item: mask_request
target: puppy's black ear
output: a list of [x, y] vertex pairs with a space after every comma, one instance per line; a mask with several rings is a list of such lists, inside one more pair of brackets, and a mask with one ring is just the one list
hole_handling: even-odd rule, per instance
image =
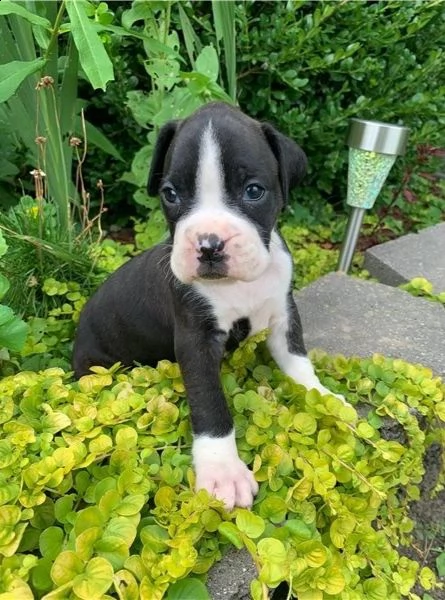
[[171, 143], [179, 125], [179, 121], [169, 121], [161, 128], [156, 142], [152, 158], [148, 180], [147, 189], [149, 196], [157, 196], [159, 192], [159, 187], [163, 176], [165, 159]]
[[265, 123], [260, 126], [278, 162], [280, 180], [283, 196], [284, 205], [287, 203], [290, 190], [296, 186], [306, 173], [307, 167], [307, 158], [303, 150], [292, 140], [279, 132], [269, 124]]

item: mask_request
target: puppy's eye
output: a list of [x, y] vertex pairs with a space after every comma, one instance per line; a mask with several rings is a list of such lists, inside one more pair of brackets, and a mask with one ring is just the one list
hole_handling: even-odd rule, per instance
[[166, 187], [161, 190], [161, 192], [163, 197], [165, 201], [169, 204], [175, 204], [179, 203], [179, 198], [177, 192], [171, 187]]
[[260, 200], [263, 196], [265, 192], [265, 190], [261, 185], [257, 184], [249, 184], [245, 189], [244, 195], [244, 199], [248, 201], [256, 201]]

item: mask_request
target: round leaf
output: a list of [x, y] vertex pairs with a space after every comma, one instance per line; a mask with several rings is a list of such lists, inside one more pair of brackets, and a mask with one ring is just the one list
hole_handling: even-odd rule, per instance
[[386, 584], [382, 579], [370, 578], [364, 582], [363, 587], [364, 595], [367, 600], [387, 600], [388, 596], [388, 592]]
[[259, 506], [259, 513], [261, 517], [266, 518], [275, 523], [279, 523], [285, 519], [287, 512], [287, 507], [285, 501], [281, 497], [274, 495], [270, 495], [263, 500]]
[[241, 549], [243, 546], [243, 542], [240, 531], [238, 529], [233, 523], [229, 522], [222, 522], [218, 528], [219, 533], [231, 542], [236, 548]]
[[83, 561], [79, 558], [75, 552], [69, 551], [64, 551], [57, 556], [51, 569], [51, 578], [56, 585], [59, 586], [69, 583], [79, 574], [83, 572], [84, 565]]
[[265, 523], [263, 519], [250, 511], [243, 509], [238, 509], [236, 517], [236, 524], [239, 530], [250, 538], [254, 539], [260, 537], [263, 533], [265, 529]]
[[51, 526], [44, 530], [41, 534], [39, 540], [39, 548], [41, 553], [43, 557], [48, 558], [54, 560], [58, 555], [61, 552], [64, 538], [64, 532], [60, 527]]
[[265, 561], [275, 563], [281, 563], [287, 560], [287, 553], [286, 549], [284, 545], [280, 540], [273, 538], [264, 538], [258, 542], [257, 548], [259, 556]]
[[299, 555], [303, 556], [309, 566], [315, 568], [321, 567], [326, 562], [327, 558], [327, 550], [321, 542], [310, 540], [312, 541], [303, 542], [297, 546], [297, 551]]
[[293, 425], [297, 431], [298, 431], [302, 434], [307, 436], [311, 435], [316, 431], [317, 427], [317, 422], [314, 417], [306, 413], [297, 413], [294, 417], [293, 421]]
[[76, 576], [73, 582], [73, 590], [81, 600], [100, 600], [112, 584], [114, 571], [112, 566], [108, 561], [101, 557], [94, 557], [87, 563], [85, 570], [82, 574]]
[[190, 577], [176, 582], [169, 587], [166, 600], [211, 600], [211, 597], [208, 592], [205, 585], [198, 579]]

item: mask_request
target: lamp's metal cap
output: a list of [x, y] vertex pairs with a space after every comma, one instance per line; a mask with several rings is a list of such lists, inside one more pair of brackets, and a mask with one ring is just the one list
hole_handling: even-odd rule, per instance
[[409, 128], [402, 126], [375, 121], [370, 121], [354, 118], [350, 120], [350, 126], [347, 139], [347, 144], [353, 148], [385, 154], [392, 155], [403, 155], [405, 152], [409, 132]]

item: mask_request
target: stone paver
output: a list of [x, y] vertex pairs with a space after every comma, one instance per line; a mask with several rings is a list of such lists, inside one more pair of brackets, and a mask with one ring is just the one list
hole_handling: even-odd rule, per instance
[[348, 356], [369, 356], [376, 352], [394, 358], [402, 358], [410, 362], [423, 364], [430, 367], [439, 375], [445, 376], [445, 310], [441, 304], [413, 296], [396, 288], [335, 273], [321, 278], [297, 294], [296, 298], [302, 319], [307, 348], [321, 348], [330, 353], [339, 353]]
[[433, 283], [436, 293], [445, 291], [445, 222], [425, 229], [416, 234], [409, 234], [392, 241], [372, 247], [365, 254], [365, 268], [382, 283], [396, 286], [406, 282], [416, 277], [424, 277]]

